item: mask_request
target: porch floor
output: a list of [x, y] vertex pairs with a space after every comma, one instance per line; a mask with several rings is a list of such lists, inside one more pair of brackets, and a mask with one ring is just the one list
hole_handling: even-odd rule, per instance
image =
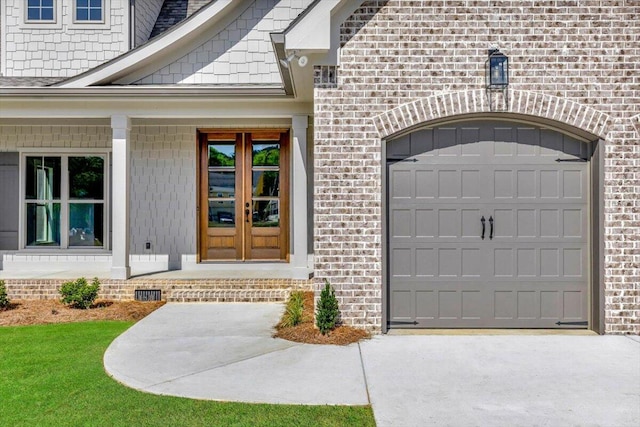
[[[262, 268], [258, 269], [251, 268], [247, 269], [245, 265], [245, 269], [231, 269], [189, 270], [174, 270], [153, 272], [137, 271], [132, 268], [132, 272], [131, 279], [162, 280], [184, 280], [219, 279], [291, 279], [292, 275], [290, 270]], [[109, 279], [111, 276], [111, 271], [103, 268], [95, 268], [89, 269], [83, 266], [83, 268], [57, 269], [53, 268], [45, 271], [32, 270], [10, 271], [0, 270], [0, 279], [75, 279], [81, 277], [91, 278], [96, 277], [103, 279]], [[308, 277], [311, 277], [313, 271], [307, 270]]]

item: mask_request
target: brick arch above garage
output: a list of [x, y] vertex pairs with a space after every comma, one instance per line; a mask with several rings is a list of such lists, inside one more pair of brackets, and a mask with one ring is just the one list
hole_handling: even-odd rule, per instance
[[565, 125], [576, 131], [583, 133], [586, 139], [601, 138], [606, 139], [610, 129], [612, 120], [610, 116], [589, 106], [563, 98], [529, 91], [510, 90], [507, 110], [497, 113], [490, 110], [486, 90], [473, 90], [438, 94], [403, 104], [374, 117], [373, 122], [380, 138], [385, 138], [419, 126], [427, 122], [432, 122], [457, 116], [490, 115], [500, 115], [504, 117], [515, 116], [521, 117], [526, 116], [532, 117], [534, 121], [549, 121]]

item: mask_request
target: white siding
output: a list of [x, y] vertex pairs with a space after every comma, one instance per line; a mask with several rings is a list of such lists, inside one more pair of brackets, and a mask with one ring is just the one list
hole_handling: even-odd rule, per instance
[[0, 128], [0, 152], [5, 151], [19, 151], [25, 148], [41, 148], [45, 149], [58, 148], [76, 148], [80, 149], [87, 148], [103, 148], [110, 149], [112, 142], [112, 134], [109, 126], [71, 126], [67, 125], [61, 126], [45, 125], [23, 126], [10, 126], [2, 125]]
[[279, 70], [270, 37], [270, 33], [284, 30], [313, 0], [266, 0], [256, 2], [243, 12], [240, 17], [211, 39], [173, 63], [136, 82], [136, 84], [275, 84], [281, 83]]
[[[132, 143], [131, 192], [131, 235], [130, 246], [132, 254], [143, 254], [148, 253], [169, 255], [169, 268], [179, 268], [181, 254], [194, 254], [196, 250], [196, 178], [195, 174], [196, 162], [196, 128], [192, 126], [133, 126], [131, 134]], [[145, 250], [145, 242], [151, 242], [151, 250]]]
[[5, 24], [2, 30], [3, 45], [5, 49], [2, 53], [4, 75], [16, 77], [69, 77], [96, 66], [125, 52], [128, 48], [128, 0], [110, 0], [105, 3], [111, 6], [104, 24], [87, 24], [79, 25], [73, 23], [72, 8], [73, 2], [70, 0], [62, 1], [62, 12], [55, 24], [39, 24], [35, 23], [25, 24], [23, 14], [25, 0], [2, 0], [2, 13], [5, 17]]
[[148, 40], [156, 21], [164, 1], [165, 0], [136, 0], [135, 5], [135, 47], [143, 44]]

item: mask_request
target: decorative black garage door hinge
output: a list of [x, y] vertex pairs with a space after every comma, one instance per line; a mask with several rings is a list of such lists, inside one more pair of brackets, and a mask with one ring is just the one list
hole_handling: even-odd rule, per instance
[[388, 321], [389, 325], [418, 325], [418, 322], [416, 321]]
[[589, 160], [586, 158], [567, 158], [563, 159], [560, 158], [556, 159], [556, 162], [586, 162]]
[[565, 322], [561, 322], [559, 321], [554, 324], [561, 326], [559, 325], [566, 326], [587, 326], [589, 322], [585, 321]]

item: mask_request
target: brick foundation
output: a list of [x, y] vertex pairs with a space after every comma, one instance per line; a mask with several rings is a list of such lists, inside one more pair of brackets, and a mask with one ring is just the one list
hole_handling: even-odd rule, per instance
[[[135, 289], [160, 289], [162, 293], [162, 299], [171, 302], [285, 302], [292, 291], [306, 291], [312, 289], [312, 282], [308, 280], [280, 279], [208, 279], [186, 280], [162, 280], [158, 279], [150, 280], [132, 279], [128, 280], [101, 280], [99, 298], [114, 300], [133, 300]], [[59, 291], [60, 285], [69, 280], [59, 279], [5, 279], [8, 297], [15, 300], [30, 299], [60, 299]]]

